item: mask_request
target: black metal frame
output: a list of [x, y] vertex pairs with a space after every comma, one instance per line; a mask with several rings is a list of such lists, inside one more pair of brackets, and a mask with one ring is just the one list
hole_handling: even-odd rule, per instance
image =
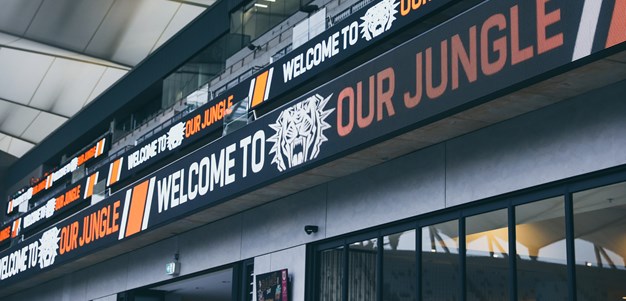
[[[348, 251], [349, 243], [374, 238], [378, 239], [378, 248], [382, 251], [383, 236], [412, 229], [416, 230], [416, 294], [420, 301], [422, 296], [421, 253], [421, 227], [453, 220], [457, 220], [459, 224], [459, 237], [466, 237], [465, 217], [507, 208], [508, 219], [509, 275], [509, 300], [517, 301], [517, 286], [516, 237], [515, 228], [516, 224], [515, 211], [516, 206], [527, 204], [558, 196], [564, 196], [565, 239], [566, 239], [568, 301], [576, 301], [576, 275], [574, 241], [573, 194], [577, 192], [623, 182], [626, 182], [626, 166], [620, 166], [566, 179], [483, 200], [473, 202], [407, 219], [349, 234], [308, 245], [307, 252], [307, 282], [305, 286], [305, 301], [319, 301], [319, 255], [322, 250], [343, 246], [344, 265], [342, 289], [342, 300], [347, 301], [348, 284], [347, 280], [348, 266]], [[459, 239], [460, 289], [462, 301], [467, 300], [466, 283], [466, 246], [465, 239]], [[377, 252], [377, 289], [376, 301], [382, 301], [383, 271], [383, 252]]]

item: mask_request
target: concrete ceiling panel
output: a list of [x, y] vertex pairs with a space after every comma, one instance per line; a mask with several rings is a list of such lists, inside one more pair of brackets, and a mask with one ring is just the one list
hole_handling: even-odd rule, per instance
[[25, 36], [26, 37], [34, 40], [79, 52], [83, 51], [97, 30], [99, 25], [102, 21], [114, 0], [83, 1], [69, 0], [45, 0], [34, 19]]
[[82, 106], [86, 105], [106, 90], [127, 73], [127, 71], [114, 68], [106, 68], [100, 79], [88, 98], [86, 103]]
[[67, 120], [66, 118], [61, 117], [47, 113], [43, 112], [37, 116], [24, 132], [21, 137], [28, 141], [34, 141], [38, 142], [42, 140]]
[[36, 91], [30, 104], [31, 106], [65, 116], [71, 116], [80, 110], [87, 99], [96, 86], [100, 78], [106, 67], [97, 65], [64, 59], [56, 59]]
[[0, 132], [8, 134], [14, 137], [20, 137], [25, 130], [26, 130], [41, 111], [26, 107], [10, 103], [5, 106], [5, 108], [9, 114], [2, 120], [0, 120]]
[[104, 20], [85, 52], [90, 55], [129, 65], [135, 65], [147, 56], [181, 4], [169, 1], [140, 0], [132, 1], [117, 0]]
[[202, 13], [206, 9], [198, 6], [190, 5], [182, 5], [177, 11], [174, 17], [165, 29], [165, 30], [159, 38], [154, 47], [152, 51], [156, 50], [156, 49], [170, 38], [184, 27], [192, 20]]
[[44, 0], [2, 0], [2, 9], [0, 9], [0, 27], [2, 31], [20, 36], [24, 34], [43, 1]]
[[2, 125], [2, 124], [7, 117], [11, 114], [12, 109], [14, 109], [13, 104], [12, 104], [1, 99], [0, 100], [0, 125]]
[[49, 56], [21, 51], [4, 48], [0, 48], [0, 98], [1, 98], [21, 103], [28, 104], [52, 62], [53, 58]]
[[6, 152], [14, 156], [19, 158], [20, 157], [28, 151], [34, 146], [34, 144], [18, 139], [15, 138], [11, 138], [11, 141], [9, 146]]
[[19, 37], [12, 35], [0, 32], [0, 45], [8, 45], [20, 39]]

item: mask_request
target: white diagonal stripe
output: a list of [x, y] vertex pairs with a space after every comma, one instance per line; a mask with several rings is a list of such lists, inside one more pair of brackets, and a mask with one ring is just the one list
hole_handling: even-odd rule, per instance
[[574, 61], [587, 56], [591, 53], [599, 17], [602, 3], [604, 1], [598, 0], [585, 0], [581, 19], [577, 35], [572, 61]]
[[119, 227], [119, 233], [118, 240], [120, 240], [124, 238], [125, 234], [126, 225], [128, 214], [132, 193], [132, 189], [128, 189], [126, 192], [124, 206], [121, 223]]

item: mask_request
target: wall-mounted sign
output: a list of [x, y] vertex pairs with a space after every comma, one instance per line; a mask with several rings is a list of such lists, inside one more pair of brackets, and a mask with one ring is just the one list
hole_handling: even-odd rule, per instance
[[259, 72], [257, 76], [234, 87], [230, 92], [237, 96], [248, 95], [251, 110], [262, 104], [275, 99], [297, 86], [303, 84], [314, 77], [380, 41], [391, 34], [412, 24], [439, 9], [458, 1], [454, 0], [432, 0], [426, 1], [392, 0], [373, 1], [355, 13], [344, 19], [289, 53]]
[[99, 157], [102, 158], [103, 153], [108, 150], [110, 143], [107, 143], [107, 138], [105, 137], [100, 140], [83, 152], [70, 160], [66, 164], [45, 176], [45, 178], [26, 190], [21, 194], [9, 200], [9, 203], [7, 207], [7, 214], [13, 213], [15, 208], [16, 208], [21, 204], [30, 200], [40, 192], [51, 188], [55, 182], [57, 182], [76, 170], [80, 166]]
[[12, 224], [11, 226], [10, 224], [1, 228], [0, 229], [0, 248], [4, 248], [6, 246], [10, 243], [11, 235], [11, 230]]
[[179, 275], [181, 266], [180, 262], [174, 261], [166, 264], [165, 271], [166, 271], [166, 275], [175, 276]]
[[289, 278], [287, 269], [284, 269], [268, 273], [255, 275], [256, 297], [257, 301], [289, 301]]
[[22, 231], [27, 234], [37, 229], [42, 225], [50, 222], [65, 212], [80, 205], [86, 205], [84, 201], [86, 200], [82, 191], [84, 188], [84, 184], [75, 184], [55, 197], [50, 199], [47, 201], [40, 204], [23, 216]]
[[223, 113], [232, 106], [235, 98], [231, 95], [218, 100], [210, 102], [195, 110], [195, 114], [186, 115], [183, 120], [172, 125], [162, 130], [156, 134], [150, 139], [139, 144], [123, 154], [117, 159], [111, 162], [106, 170], [101, 170], [101, 174], [108, 174], [107, 183], [107, 187], [112, 185], [137, 173], [138, 172], [172, 154], [176, 151], [188, 145], [193, 143], [207, 134], [215, 131], [222, 126]]
[[[583, 0], [493, 0], [485, 2], [426, 33], [412, 39], [369, 62], [265, 115], [251, 124], [200, 148], [110, 196], [11, 248], [0, 253], [0, 284], [18, 281], [56, 265], [75, 260], [92, 252], [177, 220], [185, 216], [202, 210], [363, 148], [371, 143], [434, 121], [454, 113], [461, 107], [468, 108], [486, 102], [516, 83], [538, 81], [544, 73], [573, 68], [570, 62], [617, 44], [624, 46], [626, 35], [610, 38], [622, 25], [614, 19], [625, 20], [626, 11], [616, 10], [611, 5], [597, 17], [606, 18], [607, 22], [598, 22], [593, 33], [580, 25], [582, 16], [586, 13]], [[519, 25], [521, 19], [532, 20], [533, 24]]]

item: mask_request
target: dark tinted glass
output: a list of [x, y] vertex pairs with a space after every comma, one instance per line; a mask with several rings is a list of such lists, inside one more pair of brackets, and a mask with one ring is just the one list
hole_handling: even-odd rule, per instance
[[458, 239], [459, 239], [458, 220], [455, 220], [433, 225], [422, 228], [422, 300], [427, 301], [443, 300], [448, 301], [460, 300], [460, 265]]
[[320, 252], [320, 269], [319, 288], [320, 286], [319, 297], [319, 301], [340, 301], [342, 297], [343, 269], [344, 264], [343, 247], [331, 249]]
[[412, 230], [385, 236], [383, 240], [383, 301], [411, 301], [416, 300], [416, 263], [415, 244], [416, 230]]
[[626, 270], [625, 266], [626, 256], [626, 182], [576, 193], [573, 195], [574, 225], [577, 301], [626, 300]]
[[377, 239], [372, 239], [351, 244], [349, 247], [348, 272], [348, 301], [376, 301], [376, 264], [378, 247], [377, 246]]
[[568, 293], [567, 288], [567, 259], [565, 235], [564, 198], [561, 196], [519, 206], [515, 209], [516, 222], [516, 235], [518, 300], [567, 300]]
[[476, 300], [509, 300], [509, 291], [508, 238], [507, 209], [499, 210], [469, 217], [466, 220], [466, 246], [467, 250], [466, 257], [466, 280], [467, 300], [471, 301]]

